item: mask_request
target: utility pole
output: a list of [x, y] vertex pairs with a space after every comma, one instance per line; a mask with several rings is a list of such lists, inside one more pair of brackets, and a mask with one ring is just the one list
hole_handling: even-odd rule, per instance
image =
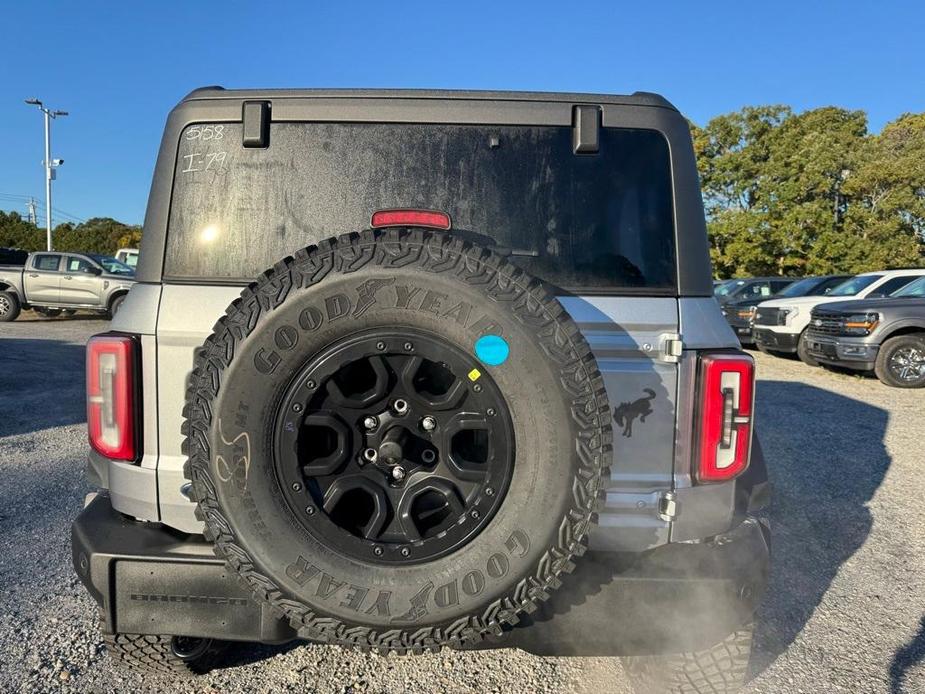
[[44, 115], [45, 149], [45, 157], [44, 162], [46, 177], [46, 223], [47, 251], [53, 250], [52, 238], [51, 201], [51, 183], [55, 178], [55, 169], [64, 163], [63, 159], [51, 160], [50, 126], [51, 120], [59, 116], [67, 116], [69, 112], [58, 110], [51, 110], [45, 107], [41, 101], [35, 98], [25, 100], [26, 104], [38, 106]]
[[36, 206], [36, 202], [34, 198], [30, 197], [27, 204], [28, 212], [28, 219], [31, 224], [36, 225], [37, 223]]

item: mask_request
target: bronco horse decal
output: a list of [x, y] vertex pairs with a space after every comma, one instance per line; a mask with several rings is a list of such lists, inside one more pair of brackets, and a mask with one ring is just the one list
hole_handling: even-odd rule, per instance
[[622, 437], [632, 437], [632, 432], [633, 422], [637, 418], [643, 423], [647, 416], [652, 413], [651, 402], [656, 396], [656, 392], [649, 388], [645, 388], [643, 391], [646, 395], [634, 401], [621, 403], [619, 407], [615, 408], [613, 414], [613, 418], [618, 425], [623, 427]]

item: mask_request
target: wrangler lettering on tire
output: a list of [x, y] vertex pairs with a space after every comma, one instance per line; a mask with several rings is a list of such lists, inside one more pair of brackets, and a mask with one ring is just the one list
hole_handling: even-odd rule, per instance
[[[492, 252], [444, 233], [405, 228], [357, 233], [318, 244], [279, 262], [231, 304], [196, 357], [184, 412], [186, 471], [209, 541], [256, 594], [288, 617], [302, 638], [401, 652], [467, 644], [500, 632], [549, 596], [585, 549], [610, 452], [611, 421], [602, 379], [587, 344], [569, 315], [540, 282]], [[484, 335], [503, 336], [510, 355], [496, 365], [481, 361], [474, 344]]]

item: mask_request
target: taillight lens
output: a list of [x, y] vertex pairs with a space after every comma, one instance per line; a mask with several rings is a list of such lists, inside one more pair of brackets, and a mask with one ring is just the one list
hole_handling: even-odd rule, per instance
[[136, 394], [135, 364], [137, 351], [135, 340], [127, 335], [104, 334], [90, 338], [87, 347], [87, 407], [89, 440], [92, 447], [102, 455], [111, 459], [134, 461], [138, 454], [135, 398]]
[[700, 482], [717, 482], [732, 479], [748, 468], [753, 422], [754, 394], [754, 360], [744, 352], [725, 352], [701, 355], [699, 367], [699, 390], [700, 408], [698, 430], [698, 459], [695, 466], [695, 477]]
[[394, 209], [390, 210], [379, 210], [372, 215], [371, 224], [372, 228], [378, 228], [394, 226], [415, 226], [446, 230], [451, 229], [451, 220], [447, 214], [439, 211], [408, 209]]

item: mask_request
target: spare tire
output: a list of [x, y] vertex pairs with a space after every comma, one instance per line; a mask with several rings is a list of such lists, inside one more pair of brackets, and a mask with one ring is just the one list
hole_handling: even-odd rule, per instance
[[448, 234], [405, 228], [363, 232], [320, 243], [281, 261], [236, 298], [197, 354], [184, 412], [186, 470], [208, 540], [259, 597], [286, 615], [304, 639], [401, 652], [465, 645], [501, 631], [550, 595], [584, 551], [610, 449], [611, 436], [609, 407], [599, 369], [577, 326], [543, 284], [494, 253]]

